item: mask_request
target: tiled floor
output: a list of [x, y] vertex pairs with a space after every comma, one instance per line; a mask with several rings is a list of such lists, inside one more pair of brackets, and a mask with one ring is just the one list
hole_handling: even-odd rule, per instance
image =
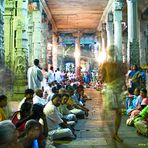
[[101, 96], [98, 91], [97, 91], [93, 89], [89, 88], [84, 92], [92, 98], [92, 100], [88, 100], [86, 105], [90, 110], [88, 118], [79, 120], [75, 127], [77, 136], [77, 139], [72, 141], [60, 140], [55, 141], [56, 145], [57, 148], [138, 148], [142, 147], [144, 148], [148, 148], [148, 138], [146, 138], [142, 136], [137, 135], [135, 130], [134, 127], [127, 127], [125, 124], [126, 116], [123, 116], [122, 123], [120, 129], [119, 134], [122, 138], [125, 141], [121, 144], [120, 144], [112, 140], [110, 135], [111, 135], [109, 131], [106, 123], [111, 121], [103, 121], [101, 117], [102, 117], [102, 100]]

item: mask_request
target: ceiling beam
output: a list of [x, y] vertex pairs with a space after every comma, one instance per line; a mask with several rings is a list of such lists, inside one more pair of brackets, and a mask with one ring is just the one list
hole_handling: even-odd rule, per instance
[[52, 30], [53, 32], [57, 32], [57, 29], [55, 21], [52, 16], [50, 9], [45, 1], [46, 0], [40, 0], [41, 4], [42, 2], [43, 8], [44, 10], [47, 16], [47, 17], [51, 23], [52, 25]]
[[57, 32], [58, 31], [60, 33], [74, 33], [79, 31], [83, 33], [92, 33], [96, 32], [96, 29], [90, 29], [86, 28], [82, 29], [84, 28], [80, 29], [70, 29], [58, 28]]

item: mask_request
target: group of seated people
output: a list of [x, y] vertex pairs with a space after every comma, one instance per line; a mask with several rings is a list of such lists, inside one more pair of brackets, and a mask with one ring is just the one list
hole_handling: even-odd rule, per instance
[[[3, 146], [4, 148], [11, 147], [16, 147], [16, 145], [21, 148], [22, 147], [28, 148], [29, 147], [33, 147], [33, 145], [37, 145], [35, 147], [54, 147], [53, 141], [56, 139], [66, 138], [75, 139], [76, 137], [74, 126], [79, 118], [84, 118], [88, 116], [89, 111], [85, 106], [85, 101], [88, 99], [86, 95], [84, 95], [84, 88], [81, 84], [80, 86], [74, 84], [73, 86], [65, 84], [61, 85], [55, 82], [49, 83], [49, 87], [43, 90], [38, 88], [35, 92], [31, 89], [25, 89], [25, 96], [19, 104], [18, 109], [10, 118], [6, 117], [5, 112], [3, 109], [7, 104], [7, 98], [4, 94], [0, 96], [0, 146]], [[3, 131], [5, 133], [3, 136]]]
[[133, 88], [128, 88], [128, 96], [127, 94], [125, 103], [126, 109], [126, 113], [128, 116], [128, 120], [127, 118], [126, 124], [130, 126], [134, 126], [136, 129], [137, 133], [145, 136], [148, 136], [148, 101], [147, 92], [146, 88], [140, 88], [142, 89], [136, 88], [135, 87], [134, 93], [132, 89]]

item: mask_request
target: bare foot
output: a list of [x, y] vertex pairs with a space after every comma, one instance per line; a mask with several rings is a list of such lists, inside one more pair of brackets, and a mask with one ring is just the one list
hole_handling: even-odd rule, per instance
[[118, 135], [114, 135], [112, 138], [116, 141], [120, 143], [124, 142], [123, 141]]

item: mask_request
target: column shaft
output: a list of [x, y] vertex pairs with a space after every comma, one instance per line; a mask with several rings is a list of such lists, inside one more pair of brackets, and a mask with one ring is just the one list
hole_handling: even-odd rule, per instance
[[57, 50], [58, 46], [57, 41], [57, 37], [55, 33], [53, 33], [52, 38], [52, 63], [55, 71], [57, 68]]
[[113, 12], [114, 18], [113, 16], [114, 20], [114, 44], [116, 48], [117, 46], [116, 56], [116, 60], [122, 62], [123, 62], [122, 49], [122, 23], [121, 25], [122, 19], [122, 11], [123, 5], [122, 0], [116, 1], [118, 0], [115, 0], [114, 4], [113, 2]]
[[76, 77], [77, 79], [80, 75], [80, 37], [78, 36], [75, 40], [75, 69]]
[[113, 45], [114, 41], [113, 27], [113, 14], [111, 13], [109, 13], [107, 17], [106, 27], [107, 35], [107, 48], [112, 45]]
[[138, 20], [137, 13], [137, 0], [127, 0], [127, 4], [128, 16], [128, 43], [127, 60], [129, 64], [135, 64], [139, 65], [140, 63], [139, 56], [140, 58], [139, 54], [140, 56], [139, 51], [139, 44], [137, 36], [137, 18]]

